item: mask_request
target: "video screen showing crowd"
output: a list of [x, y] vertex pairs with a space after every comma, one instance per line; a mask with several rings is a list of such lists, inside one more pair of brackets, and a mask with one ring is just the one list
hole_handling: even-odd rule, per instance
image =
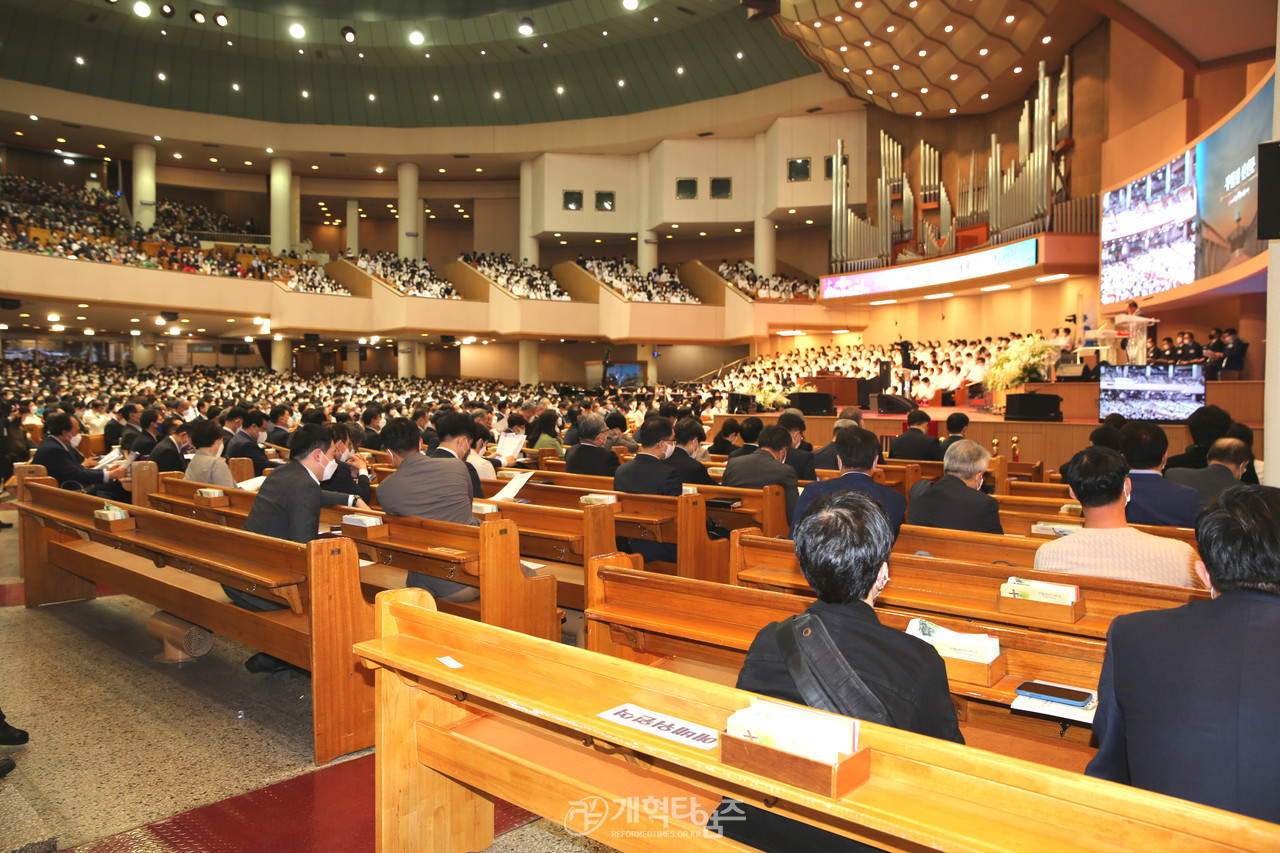
[[1203, 364], [1162, 366], [1149, 364], [1145, 366], [1124, 366], [1103, 365], [1100, 370], [1099, 405], [1101, 418], [1114, 412], [1130, 420], [1142, 420], [1170, 423], [1184, 421], [1196, 410], [1205, 404], [1206, 387]]
[[1116, 303], [1166, 290], [1195, 280], [1198, 215], [1195, 173], [1196, 163], [1193, 148], [1151, 173], [1103, 196], [1101, 294], [1103, 304]]

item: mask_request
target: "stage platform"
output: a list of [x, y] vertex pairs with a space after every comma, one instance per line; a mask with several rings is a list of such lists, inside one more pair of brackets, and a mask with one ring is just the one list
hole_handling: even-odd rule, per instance
[[[1097, 406], [1098, 385], [1094, 383], [1038, 383], [1025, 389], [1062, 395], [1064, 420], [1060, 422], [1005, 421], [1002, 416], [967, 407], [922, 407], [937, 425], [938, 435], [945, 436], [944, 421], [953, 412], [963, 412], [971, 418], [967, 437], [990, 449], [993, 439], [998, 439], [1000, 453], [1007, 454], [1014, 438], [1018, 438], [1019, 460], [1028, 462], [1043, 461], [1047, 469], [1056, 469], [1079, 450], [1089, 445], [1089, 434], [1098, 427]], [[1206, 394], [1207, 402], [1221, 407], [1254, 429], [1254, 451], [1261, 460], [1263, 448], [1263, 382], [1209, 382]], [[879, 435], [897, 435], [905, 430], [905, 414], [885, 415], [863, 411], [863, 426]], [[835, 417], [806, 416], [806, 439], [817, 449], [831, 441]], [[1170, 442], [1170, 456], [1179, 453], [1191, 442], [1188, 430], [1182, 425], [1165, 425]], [[728, 415], [717, 415], [707, 441], [712, 439]], [[766, 424], [776, 422], [778, 412], [757, 414]], [[741, 421], [746, 415], [732, 415]]]

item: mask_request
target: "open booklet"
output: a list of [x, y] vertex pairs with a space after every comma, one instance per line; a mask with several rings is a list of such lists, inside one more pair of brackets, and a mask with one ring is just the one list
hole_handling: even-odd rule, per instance
[[237, 483], [237, 488], [244, 490], [256, 492], [261, 486], [267, 477], [264, 475], [251, 478]]
[[518, 457], [526, 442], [526, 438], [524, 435], [515, 433], [503, 433], [499, 436], [496, 446], [496, 455], [503, 459], [510, 457]]
[[107, 468], [120, 462], [131, 463], [137, 459], [137, 454], [132, 452], [125, 454], [117, 446], [101, 458], [94, 468], [100, 470]]

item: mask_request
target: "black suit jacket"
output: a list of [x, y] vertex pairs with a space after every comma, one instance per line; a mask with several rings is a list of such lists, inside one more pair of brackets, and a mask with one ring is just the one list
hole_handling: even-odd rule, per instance
[[810, 451], [806, 450], [802, 448], [788, 448], [786, 452], [785, 463], [795, 471], [799, 480], [813, 480], [817, 479], [814, 460], [814, 454]]
[[907, 517], [907, 524], [938, 528], [1002, 534], [998, 501], [993, 497], [970, 487], [954, 475], [946, 475], [936, 481], [920, 480], [910, 490]]
[[364, 438], [362, 441], [361, 448], [371, 450], [375, 450], [379, 451], [383, 450], [383, 443], [379, 432], [366, 425]]
[[335, 505], [348, 505], [350, 495], [323, 490], [299, 461], [290, 461], [267, 477], [259, 490], [243, 527], [244, 531], [302, 543], [317, 539], [321, 507]]
[[916, 428], [908, 428], [903, 434], [893, 438], [890, 447], [890, 458], [895, 460], [941, 461], [940, 440]]
[[1126, 506], [1126, 520], [1131, 524], [1161, 525], [1194, 528], [1197, 518], [1206, 503], [1199, 492], [1189, 486], [1179, 484], [1165, 478], [1159, 474], [1131, 472], [1129, 477], [1131, 484], [1130, 502]]
[[156, 463], [160, 472], [186, 472], [188, 462], [170, 438], [166, 437], [157, 443], [150, 453], [149, 460]]
[[110, 418], [104, 425], [103, 432], [106, 449], [110, 449], [116, 446], [120, 443], [123, 427], [122, 423], [114, 418]]
[[677, 471], [660, 459], [647, 453], [640, 452], [631, 460], [621, 465], [614, 474], [613, 490], [630, 493], [679, 496], [682, 492], [680, 476]]
[[729, 455], [738, 448], [732, 442], [722, 437], [716, 437], [708, 449], [709, 453], [715, 455]]
[[321, 483], [323, 489], [334, 492], [338, 492], [349, 495], [355, 495], [367, 503], [371, 499], [372, 491], [370, 478], [366, 473], [362, 473], [357, 477], [349, 465], [339, 462], [333, 476]]
[[148, 457], [157, 444], [157, 438], [149, 431], [145, 430], [131, 437], [133, 441], [129, 441], [131, 436], [125, 436], [122, 440], [122, 447], [130, 452], [135, 453], [141, 458]]
[[939, 459], [943, 458], [948, 448], [955, 443], [965, 439], [965, 437], [960, 435], [948, 435], [946, 439], [942, 440], [939, 446]]
[[705, 465], [692, 457], [687, 451], [680, 447], [676, 447], [671, 457], [664, 462], [679, 474], [681, 484], [710, 485], [718, 485], [710, 475]]
[[1274, 732], [1280, 702], [1280, 668], [1275, 666], [1274, 651], [1280, 643], [1280, 597], [1254, 591], [1238, 590], [1176, 608], [1117, 616], [1111, 624], [1099, 686], [1099, 702], [1093, 726], [1100, 747], [1085, 773], [1272, 822], [1280, 822], [1280, 740]]
[[621, 462], [614, 450], [599, 447], [589, 444], [578, 443], [569, 448], [566, 453], [566, 471], [570, 473], [612, 477], [620, 466]]
[[814, 465], [815, 469], [832, 470], [838, 470], [838, 457], [834, 440], [827, 445], [814, 452], [813, 457]]
[[290, 436], [290, 432], [286, 429], [278, 425], [272, 425], [268, 430], [268, 443], [281, 447], [287, 447]]
[[253, 463], [255, 476], [261, 476], [271, 464], [265, 453], [255, 440], [245, 432], [241, 431], [237, 433], [227, 446], [225, 455], [227, 459], [244, 457], [251, 459]]
[[751, 443], [753, 444], [744, 443], [729, 453], [729, 458], [731, 459], [752, 454], [756, 452], [759, 448], [758, 444]]
[[[484, 494], [478, 472], [473, 466], [467, 463], [464, 458], [463, 462], [469, 474], [472, 487], [472, 498], [483, 498]], [[429, 454], [432, 458], [446, 458], [457, 459], [458, 457], [447, 450], [438, 447]]]
[[53, 477], [61, 488], [68, 488], [100, 486], [106, 482], [103, 471], [82, 468], [84, 458], [75, 448], [68, 448], [52, 435], [43, 438], [35, 453], [31, 463], [45, 467], [48, 476]]

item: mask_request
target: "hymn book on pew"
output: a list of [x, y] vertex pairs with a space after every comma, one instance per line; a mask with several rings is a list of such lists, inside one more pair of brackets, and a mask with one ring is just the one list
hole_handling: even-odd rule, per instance
[[1000, 584], [1000, 595], [1004, 597], [1056, 604], [1069, 605], [1073, 604], [1079, 599], [1079, 587], [1073, 585], [1052, 583], [1021, 578], [1011, 576], [1007, 582]]
[[970, 634], [953, 631], [922, 618], [914, 618], [907, 624], [906, 633], [923, 640], [933, 646], [941, 656], [980, 663], [990, 663], [1000, 656], [999, 639], [986, 634]]
[[237, 483], [237, 488], [248, 491], [255, 492], [259, 490], [266, 478], [266, 474], [245, 480]]

